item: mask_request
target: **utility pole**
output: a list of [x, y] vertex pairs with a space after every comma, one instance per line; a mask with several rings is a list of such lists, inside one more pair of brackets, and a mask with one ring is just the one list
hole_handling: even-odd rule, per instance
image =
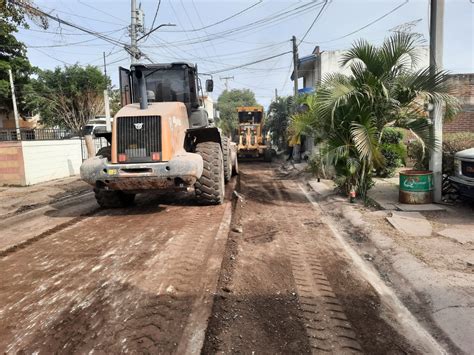
[[[104, 91], [104, 103], [106, 122], [106, 130], [107, 132], [111, 132], [111, 124], [110, 109], [109, 90], [109, 86], [107, 81], [107, 87]], [[103, 52], [104, 70], [104, 74], [107, 80], [108, 80], [107, 74], [106, 57], [105, 52]]]
[[137, 62], [138, 53], [137, 40], [137, 17], [136, 0], [131, 0], [131, 19], [130, 32], [131, 44], [130, 48], [131, 62], [133, 64]]
[[225, 77], [220, 77], [221, 80], [225, 80], [225, 90], [227, 91], [229, 90], [228, 81], [230, 80], [234, 80], [234, 76], [231, 77], [229, 76]]
[[296, 98], [298, 94], [298, 48], [296, 42], [296, 37], [294, 36], [292, 37], [293, 51], [293, 56], [294, 76], [294, 97]]
[[[437, 71], [442, 70], [443, 44], [443, 29], [444, 7], [444, 0], [431, 0], [430, 17], [430, 74], [432, 75]], [[436, 142], [440, 144], [440, 150], [432, 149], [430, 156], [430, 169], [433, 173], [434, 194], [433, 197], [435, 202], [439, 203], [442, 199], [442, 153], [443, 125], [442, 108], [440, 104], [435, 103], [431, 112], [431, 118], [433, 125], [433, 132]]]
[[277, 101], [278, 97], [278, 91], [276, 87], [275, 89], [275, 101]]
[[19, 118], [15, 93], [15, 91], [13, 77], [11, 69], [8, 69], [10, 82], [12, 98], [12, 102], [13, 106], [15, 123], [16, 132], [16, 136], [17, 140], [21, 140], [20, 130], [19, 123]]

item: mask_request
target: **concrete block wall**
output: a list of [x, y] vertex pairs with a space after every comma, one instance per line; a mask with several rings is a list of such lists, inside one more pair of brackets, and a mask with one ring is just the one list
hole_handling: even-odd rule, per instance
[[70, 139], [66, 140], [34, 141], [22, 141], [25, 177], [25, 184], [30, 185], [55, 179], [62, 178], [79, 174], [79, 169], [82, 163], [81, 148], [81, 141], [78, 139]]
[[25, 185], [24, 161], [23, 160], [22, 146], [21, 142], [0, 142], [0, 185]]

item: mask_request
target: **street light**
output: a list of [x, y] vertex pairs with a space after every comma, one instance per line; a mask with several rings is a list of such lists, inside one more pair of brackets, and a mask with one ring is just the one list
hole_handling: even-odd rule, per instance
[[159, 28], [167, 26], [169, 27], [176, 26], [176, 24], [173, 24], [169, 23], [167, 24], [161, 24], [153, 29], [151, 30], [147, 33], [137, 39], [137, 42], [144, 38], [148, 36], [152, 33], [159, 29]]

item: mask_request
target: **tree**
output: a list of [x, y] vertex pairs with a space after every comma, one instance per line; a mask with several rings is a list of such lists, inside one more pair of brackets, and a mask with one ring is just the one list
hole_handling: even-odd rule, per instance
[[290, 117], [291, 109], [293, 101], [293, 97], [289, 96], [285, 97], [280, 96], [274, 101], [270, 104], [268, 112], [267, 119], [265, 125], [266, 130], [269, 131], [273, 142], [276, 144], [279, 149], [284, 149], [287, 143], [288, 137], [288, 126], [290, 121]]
[[25, 14], [34, 19], [40, 19], [45, 27], [48, 24], [41, 18], [36, 16], [34, 11], [25, 12], [9, 3], [5, 3], [5, 0], [0, 0], [0, 96], [0, 108], [7, 112], [12, 112], [12, 101], [8, 70], [11, 69], [14, 77], [18, 108], [21, 114], [26, 114], [26, 110], [24, 90], [29, 81], [29, 75], [33, 72], [33, 68], [30, 64], [26, 54], [26, 49], [25, 45], [17, 40], [14, 34], [18, 31], [19, 26], [29, 27], [25, 21]]
[[41, 122], [49, 126], [56, 126], [67, 127], [76, 132], [80, 131], [86, 123], [97, 115], [103, 113], [104, 107], [103, 91], [107, 88], [108, 80], [98, 68], [93, 66], [82, 67], [77, 64], [72, 66], [58, 67], [54, 70], [38, 70], [37, 74], [37, 78], [32, 80], [28, 94], [29, 108], [40, 112]]
[[398, 33], [386, 39], [379, 48], [363, 40], [356, 42], [343, 58], [341, 64], [350, 66], [351, 76], [333, 74], [326, 77], [316, 94], [312, 110], [314, 118], [310, 123], [315, 131], [319, 131], [328, 146], [326, 150], [328, 159], [336, 168], [337, 182], [341, 188], [347, 192], [354, 187], [364, 199], [372, 184], [371, 178], [373, 170], [385, 164], [384, 158], [381, 151], [383, 135], [388, 127], [405, 128], [412, 132], [422, 144], [424, 148], [437, 148], [440, 144], [433, 139], [432, 128], [425, 107], [428, 102], [436, 102], [445, 106], [445, 117], [449, 119], [459, 110], [459, 103], [449, 92], [449, 88], [446, 84], [446, 73], [442, 71], [431, 74], [428, 68], [416, 71], [412, 70], [418, 60], [416, 47], [417, 37], [412, 34]]
[[120, 95], [121, 97], [120, 89], [112, 87], [109, 91], [109, 97], [110, 107], [111, 117], [114, 117], [116, 113], [120, 110], [121, 106]]
[[254, 106], [258, 105], [253, 92], [248, 89], [234, 89], [229, 91], [225, 90], [219, 97], [216, 107], [219, 112], [220, 117], [217, 124], [223, 131], [226, 134], [233, 134], [238, 124], [237, 106]]

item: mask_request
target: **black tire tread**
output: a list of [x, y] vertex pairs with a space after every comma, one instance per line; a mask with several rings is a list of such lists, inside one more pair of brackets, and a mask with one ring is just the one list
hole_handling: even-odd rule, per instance
[[211, 142], [203, 142], [196, 145], [196, 153], [201, 155], [203, 162], [203, 172], [200, 178], [195, 182], [195, 193], [197, 200], [200, 204], [204, 204], [208, 205], [213, 204], [222, 204], [224, 199], [223, 185], [222, 180], [224, 179], [223, 168], [223, 160], [221, 147], [219, 143]]

